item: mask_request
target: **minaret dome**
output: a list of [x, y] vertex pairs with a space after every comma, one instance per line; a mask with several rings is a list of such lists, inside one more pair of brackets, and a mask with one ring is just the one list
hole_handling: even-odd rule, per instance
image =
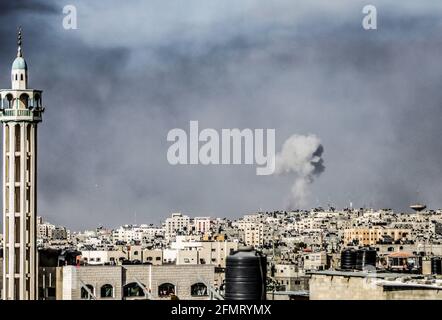
[[19, 29], [17, 41], [17, 56], [12, 65], [11, 73], [12, 89], [17, 90], [23, 90], [27, 89], [28, 74], [27, 73], [27, 63], [23, 57], [22, 48], [22, 32], [20, 27]]

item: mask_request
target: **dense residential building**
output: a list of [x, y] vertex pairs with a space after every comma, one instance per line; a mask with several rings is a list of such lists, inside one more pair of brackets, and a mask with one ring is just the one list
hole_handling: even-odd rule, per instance
[[173, 296], [178, 296], [182, 299], [207, 300], [210, 298], [209, 286], [213, 285], [215, 273], [214, 266], [210, 265], [189, 266], [179, 265], [156, 266], [152, 265], [127, 265], [121, 266], [86, 267], [77, 268], [72, 266], [57, 268], [57, 282], [61, 284], [56, 289], [56, 297], [61, 300], [78, 300], [82, 299], [99, 300], [123, 300], [146, 299], [169, 299]]
[[[170, 278], [168, 289], [157, 282], [149, 287], [143, 277], [146, 270], [154, 270], [158, 274], [163, 274], [163, 270], [191, 270], [186, 268], [214, 268], [213, 281], [209, 287], [217, 292], [222, 292], [227, 257], [241, 246], [252, 246], [261, 251], [267, 256], [270, 297], [274, 299], [288, 298], [288, 294], [296, 294], [298, 299], [325, 297], [332, 297], [333, 293], [317, 287], [323, 276], [332, 278], [340, 273], [321, 274], [317, 272], [341, 271], [341, 252], [345, 249], [352, 248], [356, 250], [367, 248], [377, 253], [372, 268], [383, 274], [403, 273], [428, 277], [433, 273], [433, 260], [442, 256], [442, 237], [438, 232], [438, 225], [442, 220], [442, 211], [427, 210], [417, 213], [397, 213], [391, 210], [315, 208], [310, 210], [262, 212], [246, 215], [235, 220], [222, 218], [192, 217], [174, 212], [160, 227], [151, 224], [125, 225], [111, 229], [102, 227], [73, 233], [63, 226], [56, 226], [38, 217], [38, 245], [41, 250], [51, 250], [50, 254], [58, 252], [61, 256], [50, 265], [40, 266], [40, 281], [46, 282], [39, 299], [145, 299], [163, 299], [171, 296], [172, 292], [180, 297], [208, 299], [207, 295], [194, 297], [190, 292], [198, 279], [182, 284]], [[84, 271], [83, 289], [70, 287], [78, 275], [69, 271], [67, 259], [62, 256], [64, 252], [72, 252], [71, 264]], [[128, 270], [139, 270], [138, 280], [146, 290], [135, 288], [133, 278], [130, 283], [118, 277], [120, 273], [126, 274]], [[351, 270], [354, 278], [348, 288], [358, 290], [358, 274], [363, 276], [363, 271]], [[117, 277], [112, 283], [101, 283], [108, 277], [102, 273], [107, 271]], [[397, 298], [399, 294], [391, 295], [378, 292], [376, 298]], [[132, 297], [125, 289], [136, 292]], [[205, 290], [203, 285], [197, 285], [198, 290]], [[342, 292], [337, 298], [345, 297], [347, 293]], [[369, 297], [369, 293], [361, 293], [361, 297]], [[62, 284], [53, 279], [64, 279]], [[416, 280], [409, 285], [416, 286]]]
[[171, 217], [167, 218], [165, 221], [165, 236], [168, 240], [182, 233], [188, 232], [190, 229], [190, 220], [189, 216], [181, 214], [182, 213], [172, 213]]
[[194, 231], [199, 234], [200, 233], [204, 234], [209, 231], [210, 231], [211, 224], [211, 220], [210, 217], [196, 217], [193, 219]]
[[384, 243], [402, 241], [406, 241], [410, 237], [411, 233], [411, 229], [393, 228], [386, 228], [382, 226], [377, 226], [370, 228], [353, 228], [344, 230], [344, 243], [349, 244], [354, 242], [358, 245], [367, 246], [375, 245], [379, 243]]

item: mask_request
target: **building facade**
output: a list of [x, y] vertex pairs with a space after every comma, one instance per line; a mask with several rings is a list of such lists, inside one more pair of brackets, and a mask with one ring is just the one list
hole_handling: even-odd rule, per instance
[[372, 246], [377, 244], [387, 238], [392, 241], [396, 241], [403, 240], [407, 239], [411, 233], [411, 229], [394, 228], [375, 227], [371, 228], [350, 228], [344, 230], [344, 243], [347, 244], [357, 241], [358, 244], [364, 246]]
[[186, 232], [189, 230], [190, 226], [190, 220], [189, 216], [181, 214], [182, 213], [172, 213], [171, 217], [167, 218], [165, 221], [165, 236], [167, 240], [169, 240], [177, 235], [182, 232]]
[[206, 300], [210, 299], [209, 287], [214, 285], [214, 266], [208, 265], [191, 266], [177, 265], [158, 266], [150, 265], [130, 265], [126, 266], [90, 266], [77, 268], [73, 266], [58, 267], [57, 283], [57, 300], [120, 300], [151, 299], [155, 300], [168, 299], [176, 295], [179, 299]]

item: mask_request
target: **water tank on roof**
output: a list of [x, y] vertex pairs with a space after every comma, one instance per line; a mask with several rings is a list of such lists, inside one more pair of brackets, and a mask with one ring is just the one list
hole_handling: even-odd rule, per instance
[[38, 261], [39, 267], [57, 267], [58, 265], [58, 259], [61, 252], [62, 251], [58, 249], [47, 248], [38, 250]]
[[341, 253], [341, 269], [346, 270], [354, 270], [356, 267], [356, 250], [352, 248], [350, 248], [343, 250]]
[[266, 267], [267, 261], [266, 257], [251, 247], [245, 247], [239, 249], [231, 255], [227, 257], [226, 261], [225, 290], [225, 300], [266, 300]]

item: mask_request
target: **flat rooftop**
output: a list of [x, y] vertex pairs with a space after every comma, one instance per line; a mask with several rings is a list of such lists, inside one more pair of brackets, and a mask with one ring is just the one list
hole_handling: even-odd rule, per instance
[[369, 277], [386, 279], [387, 278], [405, 278], [403, 277], [418, 279], [423, 279], [425, 276], [421, 274], [398, 273], [390, 272], [379, 272], [369, 271], [371, 272], [363, 271], [356, 271], [327, 270], [323, 271], [309, 271], [305, 274], [316, 275], [341, 276], [348, 277], [359, 277], [364, 278]]

